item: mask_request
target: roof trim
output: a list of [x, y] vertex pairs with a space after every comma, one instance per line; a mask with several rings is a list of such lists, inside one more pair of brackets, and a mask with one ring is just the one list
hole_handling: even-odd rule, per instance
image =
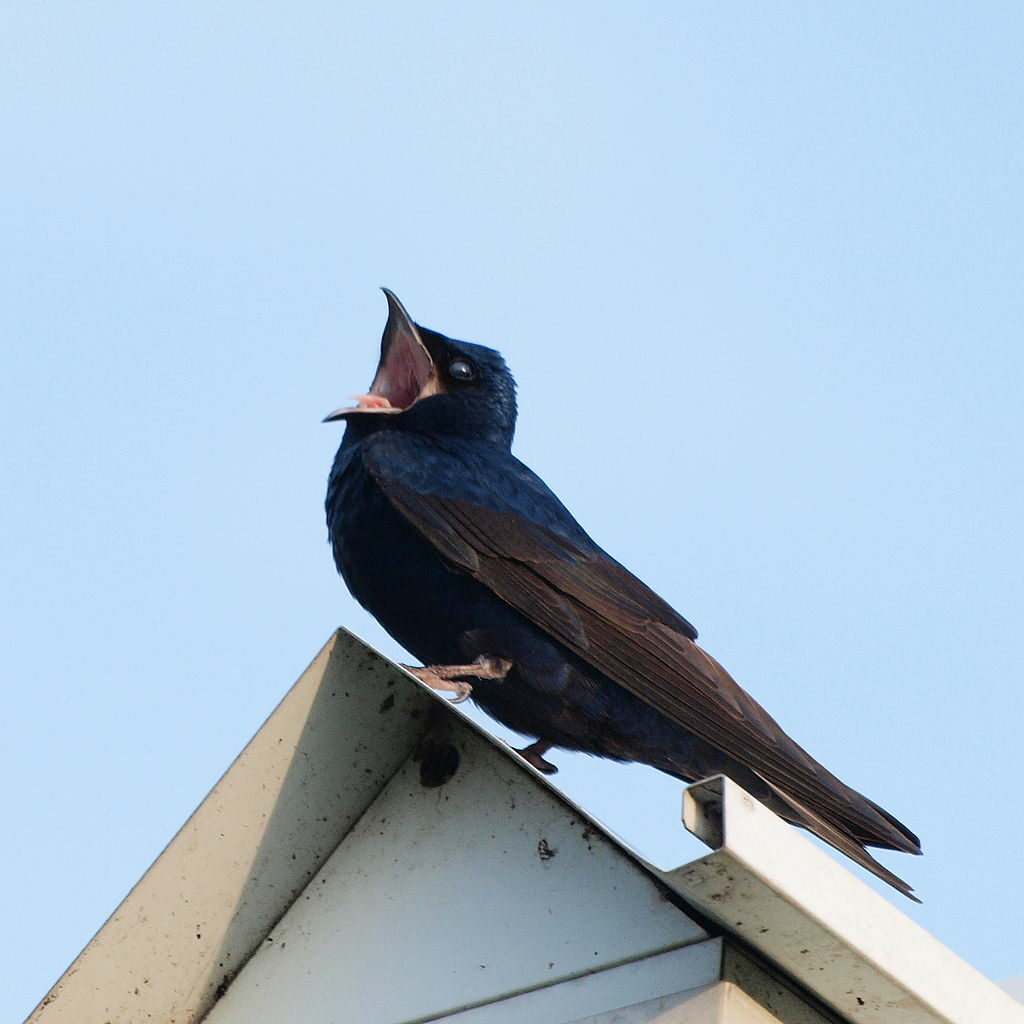
[[850, 1021], [866, 1024], [975, 1024], [979, 1021], [1024, 1024], [1024, 1007], [794, 829], [723, 775], [690, 786], [684, 794], [683, 817], [686, 828], [712, 848], [713, 853], [660, 875], [689, 905], [749, 945]]
[[681, 901], [752, 949], [853, 1024], [1024, 1024], [1024, 1007], [972, 968], [798, 832], [727, 779], [718, 777], [691, 786], [684, 795], [684, 824], [713, 851], [673, 871], [660, 871], [474, 722], [349, 632], [338, 630], [173, 840], [29, 1018], [28, 1024], [69, 1024], [116, 1019], [200, 1020], [426, 734], [436, 713], [485, 738], [526, 776], [596, 828], [644, 872], [661, 880]]

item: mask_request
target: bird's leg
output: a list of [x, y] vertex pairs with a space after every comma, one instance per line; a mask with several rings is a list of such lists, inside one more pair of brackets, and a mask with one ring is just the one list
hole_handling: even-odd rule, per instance
[[543, 756], [553, 745], [550, 743], [539, 740], [523, 749], [512, 749], [528, 763], [543, 774], [550, 775], [557, 773], [558, 767], [547, 761]]
[[512, 663], [508, 660], [492, 656], [482, 655], [471, 664], [426, 666], [421, 668], [401, 665], [429, 687], [442, 691], [453, 692], [457, 695], [451, 703], [460, 703], [469, 697], [473, 687], [459, 677], [467, 676], [483, 679], [503, 680], [511, 669]]

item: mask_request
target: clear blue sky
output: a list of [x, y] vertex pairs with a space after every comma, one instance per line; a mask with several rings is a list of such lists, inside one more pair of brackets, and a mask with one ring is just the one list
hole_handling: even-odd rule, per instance
[[[304, 3], [36, 4], [8, 8], [0, 36], [0, 172], [5, 200], [0, 281], [3, 587], [7, 738], [1, 750], [8, 837], [1, 847], [8, 915], [0, 985], [16, 1016], [27, 1013], [140, 876], [336, 626], [346, 624], [393, 656], [400, 653], [349, 599], [331, 564], [322, 518], [323, 482], [341, 430], [318, 421], [371, 380], [389, 284], [424, 325], [502, 349], [522, 385], [518, 453], [545, 477], [597, 539], [697, 624], [704, 644], [813, 754], [920, 832], [927, 856], [886, 858], [926, 900], [903, 910], [995, 979], [1022, 973], [1022, 671], [1022, 157], [1024, 9], [1014, 3], [711, 4], [333, 4]], [[665, 864], [691, 859], [700, 849], [678, 825], [679, 785], [652, 772], [561, 756], [560, 784], [638, 847]]]

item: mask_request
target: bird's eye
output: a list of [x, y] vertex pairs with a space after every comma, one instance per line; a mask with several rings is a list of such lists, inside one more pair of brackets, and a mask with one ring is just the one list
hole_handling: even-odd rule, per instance
[[477, 373], [476, 369], [472, 363], [464, 359], [455, 359], [449, 366], [449, 373], [452, 378], [459, 382], [467, 382], [471, 381], [476, 377]]

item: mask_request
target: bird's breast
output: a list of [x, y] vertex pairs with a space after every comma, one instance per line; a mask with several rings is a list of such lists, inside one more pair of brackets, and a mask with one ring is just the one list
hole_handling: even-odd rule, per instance
[[467, 633], [492, 623], [496, 615], [508, 615], [512, 612], [473, 578], [450, 567], [432, 546], [415, 531], [387, 499], [357, 458], [339, 459], [331, 476], [327, 501], [327, 521], [336, 566], [353, 596], [401, 645], [426, 664], [459, 663], [465, 659], [464, 638]]

